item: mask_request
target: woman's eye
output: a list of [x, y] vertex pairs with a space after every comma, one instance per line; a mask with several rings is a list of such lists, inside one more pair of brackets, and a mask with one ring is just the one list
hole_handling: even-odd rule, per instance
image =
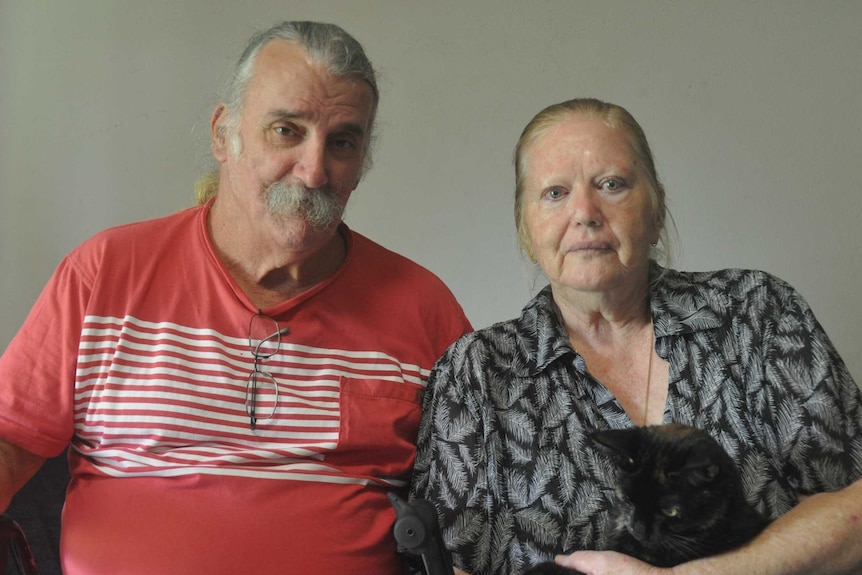
[[353, 149], [358, 146], [351, 140], [347, 139], [337, 139], [333, 141], [333, 146], [340, 149]]
[[617, 191], [621, 190], [624, 186], [620, 180], [614, 179], [609, 179], [602, 182], [601, 187], [608, 191]]
[[557, 200], [561, 199], [564, 195], [564, 191], [559, 188], [549, 188], [545, 193], [545, 197], [552, 200]]

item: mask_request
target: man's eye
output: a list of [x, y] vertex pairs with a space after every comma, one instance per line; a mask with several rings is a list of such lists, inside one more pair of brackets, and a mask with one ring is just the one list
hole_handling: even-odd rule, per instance
[[341, 149], [352, 149], [357, 147], [356, 143], [349, 139], [337, 139], [332, 142], [334, 147]]
[[274, 126], [274, 132], [280, 136], [291, 136], [295, 134], [294, 130], [287, 126]]

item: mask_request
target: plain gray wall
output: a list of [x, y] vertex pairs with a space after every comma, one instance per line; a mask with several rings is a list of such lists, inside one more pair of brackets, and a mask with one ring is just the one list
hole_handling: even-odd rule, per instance
[[59, 260], [77, 244], [103, 227], [166, 214], [190, 205], [193, 181], [208, 167], [208, 123], [216, 92], [250, 34], [282, 18], [334, 21], [358, 37], [381, 73], [380, 138], [374, 167], [354, 195], [346, 219], [353, 228], [429, 267], [448, 283], [477, 327], [515, 316], [544, 280], [519, 256], [512, 218], [512, 148], [523, 126], [543, 106], [576, 96], [595, 96], [626, 106], [644, 126], [653, 148], [681, 239], [675, 267], [702, 270], [734, 266], [766, 269], [793, 283], [806, 297], [847, 362], [858, 384], [862, 382], [862, 334], [860, 320], [862, 177], [859, 158], [862, 147], [862, 2], [818, 1], [532, 1], [508, 0], [413, 2], [253, 1], [0, 0], [0, 348], [5, 348]]

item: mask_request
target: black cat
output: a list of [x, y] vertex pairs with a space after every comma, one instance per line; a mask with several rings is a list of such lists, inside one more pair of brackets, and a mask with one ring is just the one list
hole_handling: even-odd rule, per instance
[[[710, 435], [696, 428], [678, 424], [595, 432], [591, 436], [597, 447], [608, 453], [620, 470], [616, 488], [617, 502], [611, 513], [610, 535], [607, 549], [622, 552], [659, 567], [669, 567], [694, 559], [724, 552], [746, 543], [766, 527], [769, 521], [755, 510], [745, 499], [739, 473], [732, 459]], [[529, 569], [523, 575], [577, 575], [576, 571], [546, 561]]]

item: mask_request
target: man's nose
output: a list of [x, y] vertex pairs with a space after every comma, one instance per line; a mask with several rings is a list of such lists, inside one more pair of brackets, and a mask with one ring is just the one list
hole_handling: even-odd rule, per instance
[[299, 152], [300, 155], [293, 169], [293, 175], [302, 181], [305, 186], [309, 188], [316, 188], [324, 186], [328, 181], [328, 176], [326, 163], [327, 161], [325, 143], [321, 143], [313, 141], [306, 141]]

